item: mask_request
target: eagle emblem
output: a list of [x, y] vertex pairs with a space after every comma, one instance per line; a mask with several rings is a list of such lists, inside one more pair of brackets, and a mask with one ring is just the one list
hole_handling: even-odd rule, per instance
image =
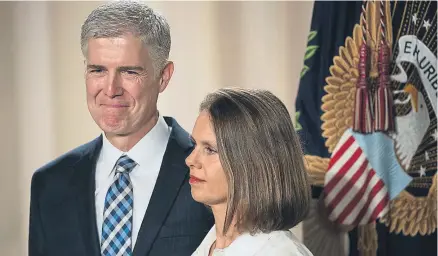
[[[389, 72], [390, 78], [390, 89], [393, 99], [395, 131], [386, 133], [393, 141], [393, 150], [399, 164], [412, 180], [406, 189], [390, 202], [390, 210], [382, 217], [377, 220], [386, 225], [390, 232], [407, 236], [426, 235], [433, 233], [437, 227], [437, 176], [437, 133], [436, 92], [437, 74], [436, 29], [437, 13], [432, 17], [427, 17], [426, 12], [432, 2], [426, 1], [415, 3], [415, 9], [406, 5], [399, 31], [393, 35], [391, 5], [391, 1], [383, 1], [384, 24], [386, 28], [383, 35], [390, 49], [391, 60]], [[324, 89], [326, 94], [322, 99], [322, 135], [326, 140], [325, 144], [329, 152], [332, 153], [345, 132], [354, 126], [356, 85], [360, 77], [359, 65], [364, 26], [366, 26], [366, 43], [370, 50], [369, 72], [367, 78], [371, 93], [377, 90], [379, 72], [378, 61], [378, 48], [382, 35], [379, 31], [379, 27], [381, 7], [379, 1], [367, 1], [366, 9], [361, 16], [360, 23], [354, 26], [352, 36], [345, 39], [345, 44], [339, 48], [338, 56], [335, 56]], [[306, 155], [305, 160], [307, 170], [313, 179], [314, 185], [323, 186], [325, 173], [329, 167], [329, 159]], [[363, 239], [358, 246], [377, 248], [376, 239], [368, 239], [369, 245]], [[375, 226], [368, 224], [368, 232], [359, 231], [364, 237], [374, 232]], [[424, 191], [424, 193], [413, 193], [414, 190]]]
[[[390, 135], [395, 144], [394, 150], [400, 164], [413, 178], [410, 187], [436, 189], [437, 150], [437, 120], [432, 104], [437, 104], [429, 99], [421, 79], [415, 78], [420, 71], [412, 70], [413, 75], [407, 83], [391, 80], [391, 86], [394, 99], [396, 132]], [[354, 115], [354, 100], [356, 89], [355, 85], [358, 78], [359, 48], [362, 37], [362, 22], [354, 27], [353, 36], [345, 39], [345, 47], [340, 47], [339, 56], [335, 56], [333, 60], [334, 65], [330, 67], [330, 76], [326, 78], [327, 85], [325, 87], [326, 94], [322, 99], [322, 109], [324, 113], [321, 117], [322, 121], [323, 137], [327, 138], [326, 143], [327, 147], [331, 153], [341, 137], [347, 129], [352, 127]], [[403, 231], [405, 235], [430, 234], [436, 229], [436, 191], [430, 191], [431, 193], [425, 197], [414, 197], [407, 188], [392, 203], [391, 212], [380, 220], [385, 223], [391, 223], [390, 231], [397, 233]], [[377, 80], [377, 46], [380, 39], [377, 23], [379, 19], [379, 3], [369, 1], [367, 6], [367, 10], [368, 44], [372, 52], [369, 79], [373, 91]], [[386, 24], [386, 36], [389, 46], [393, 43], [390, 2], [385, 0]], [[405, 52], [396, 45], [392, 51], [394, 57]], [[392, 64], [391, 74], [397, 74], [397, 65]], [[397, 42], [403, 31], [401, 31], [395, 38]], [[436, 56], [435, 62], [428, 65], [436, 65]], [[409, 12], [404, 15], [409, 17]], [[428, 36], [427, 31], [424, 37]], [[425, 203], [430, 200], [430, 204]]]

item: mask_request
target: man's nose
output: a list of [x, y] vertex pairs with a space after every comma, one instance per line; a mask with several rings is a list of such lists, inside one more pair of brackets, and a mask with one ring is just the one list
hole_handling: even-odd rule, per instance
[[105, 87], [105, 94], [109, 97], [113, 98], [117, 96], [119, 96], [123, 94], [123, 90], [121, 81], [119, 76], [115, 73], [112, 74], [110, 73], [107, 80]]

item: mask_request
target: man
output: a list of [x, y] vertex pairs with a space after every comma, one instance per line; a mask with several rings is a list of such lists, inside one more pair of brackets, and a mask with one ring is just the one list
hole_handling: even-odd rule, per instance
[[167, 256], [174, 255], [188, 256], [195, 250], [213, 224], [213, 219], [209, 210], [192, 199], [188, 182], [188, 171], [185, 160], [192, 148], [188, 133], [181, 128], [173, 118], [162, 116], [157, 109], [157, 96], [166, 89], [175, 67], [168, 59], [171, 43], [169, 27], [165, 19], [140, 2], [124, 2], [116, 1], [100, 6], [89, 15], [82, 27], [81, 44], [86, 66], [85, 76], [88, 108], [92, 117], [104, 133], [97, 138], [67, 153], [36, 171], [32, 178], [31, 193], [29, 248], [29, 256], [75, 256], [102, 255]]

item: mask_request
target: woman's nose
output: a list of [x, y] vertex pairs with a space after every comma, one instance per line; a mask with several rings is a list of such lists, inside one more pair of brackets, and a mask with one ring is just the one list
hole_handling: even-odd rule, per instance
[[190, 154], [186, 159], [185, 161], [187, 166], [190, 167], [200, 168], [200, 164], [197, 155], [197, 151], [196, 147], [195, 147]]

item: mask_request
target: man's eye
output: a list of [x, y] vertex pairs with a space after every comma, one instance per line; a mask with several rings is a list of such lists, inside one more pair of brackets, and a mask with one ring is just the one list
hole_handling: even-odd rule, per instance
[[98, 73], [102, 72], [102, 69], [94, 69], [89, 72], [91, 73]]
[[128, 75], [138, 75], [138, 72], [129, 70], [125, 71]]

